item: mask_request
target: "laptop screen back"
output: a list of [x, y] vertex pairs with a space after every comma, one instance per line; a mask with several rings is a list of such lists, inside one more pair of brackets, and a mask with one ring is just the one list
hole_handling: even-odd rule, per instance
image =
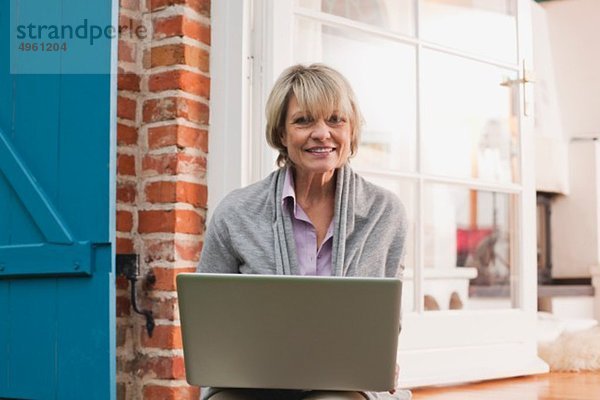
[[394, 380], [400, 311], [401, 283], [399, 279], [385, 278], [357, 278], [208, 274], [179, 274], [177, 280], [187, 381], [198, 386], [277, 389], [386, 391], [395, 388]]

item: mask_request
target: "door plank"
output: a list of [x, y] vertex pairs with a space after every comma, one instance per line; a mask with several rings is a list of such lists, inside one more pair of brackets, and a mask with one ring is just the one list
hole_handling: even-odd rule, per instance
[[10, 282], [2, 280], [0, 280], [0, 314], [3, 318], [0, 318], [0, 387], [8, 387], [9, 381], [9, 345], [8, 338], [10, 322], [9, 319], [9, 310]]
[[[58, 285], [60, 295], [57, 300], [57, 320], [58, 326], [57, 347], [60, 351], [56, 366], [58, 383], [56, 394], [56, 399], [80, 399], [84, 392], [86, 400], [100, 400], [113, 399], [116, 394], [116, 383], [108, 384], [116, 374], [116, 358], [114, 353], [106, 350], [116, 348], [116, 330], [114, 326], [104, 327], [113, 318], [116, 302], [114, 275], [110, 273], [111, 257], [111, 246], [103, 246], [96, 249], [95, 265], [100, 266], [95, 274], [89, 278], [61, 279]], [[99, 321], [103, 321], [101, 329], [90, 329], [90, 327], [99, 326]], [[100, 300], [93, 293], [103, 293], [104, 298]]]
[[[58, 168], [59, 181], [69, 183], [61, 186], [58, 201], [62, 209], [68, 209], [69, 213], [65, 217], [67, 225], [80, 236], [93, 243], [107, 243], [111, 235], [108, 222], [112, 219], [109, 191], [99, 191], [98, 188], [109, 188], [111, 176], [108, 172], [110, 167], [105, 153], [97, 150], [110, 151], [110, 101], [99, 102], [97, 98], [110, 99], [110, 75], [69, 75], [63, 77], [61, 84], [62, 106], [60, 113], [60, 122], [61, 130], [60, 141], [61, 155]], [[77, 114], [68, 110], [80, 110]], [[95, 210], [91, 215], [89, 210]]]
[[57, 318], [56, 304], [57, 292], [57, 283], [55, 279], [34, 279], [23, 281], [15, 280], [10, 283], [9, 316], [10, 321], [8, 343], [9, 386], [8, 397], [35, 399], [49, 399], [54, 397], [56, 382], [54, 374], [49, 374], [48, 371], [54, 371], [56, 362]]

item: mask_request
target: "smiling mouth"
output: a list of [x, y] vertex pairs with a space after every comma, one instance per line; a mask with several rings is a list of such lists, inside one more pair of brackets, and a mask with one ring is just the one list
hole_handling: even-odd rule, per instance
[[331, 152], [335, 151], [335, 148], [329, 147], [313, 147], [315, 148], [310, 148], [306, 150], [306, 151], [310, 153], [321, 154], [331, 153]]

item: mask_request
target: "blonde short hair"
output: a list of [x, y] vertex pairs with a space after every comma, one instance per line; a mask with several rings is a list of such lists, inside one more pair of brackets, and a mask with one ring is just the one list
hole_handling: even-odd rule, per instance
[[351, 129], [351, 156], [356, 155], [363, 119], [355, 95], [349, 83], [343, 75], [334, 69], [323, 64], [312, 64], [308, 66], [298, 64], [285, 69], [275, 83], [266, 104], [266, 138], [269, 145], [278, 151], [277, 165], [281, 167], [291, 164], [286, 148], [281, 141], [285, 133], [285, 123], [289, 101], [292, 95], [296, 97], [299, 107], [307, 112], [313, 118], [327, 118], [335, 112], [339, 112], [348, 119]]

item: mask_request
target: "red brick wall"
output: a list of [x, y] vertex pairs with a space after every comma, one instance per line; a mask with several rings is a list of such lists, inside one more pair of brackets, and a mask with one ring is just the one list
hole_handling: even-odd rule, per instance
[[180, 272], [194, 271], [201, 249], [207, 201], [206, 170], [210, 84], [209, 65], [210, 41], [210, 0], [121, 0], [119, 26], [143, 27], [140, 35], [122, 34], [119, 44], [118, 108], [117, 247], [117, 253], [137, 253], [140, 258], [140, 280], [137, 284], [139, 308], [152, 310], [157, 324], [152, 337], [147, 336], [144, 317], [132, 312], [130, 302], [129, 283], [123, 278], [117, 279], [117, 385], [118, 399], [197, 399], [199, 392], [186, 384], [174, 277]]

